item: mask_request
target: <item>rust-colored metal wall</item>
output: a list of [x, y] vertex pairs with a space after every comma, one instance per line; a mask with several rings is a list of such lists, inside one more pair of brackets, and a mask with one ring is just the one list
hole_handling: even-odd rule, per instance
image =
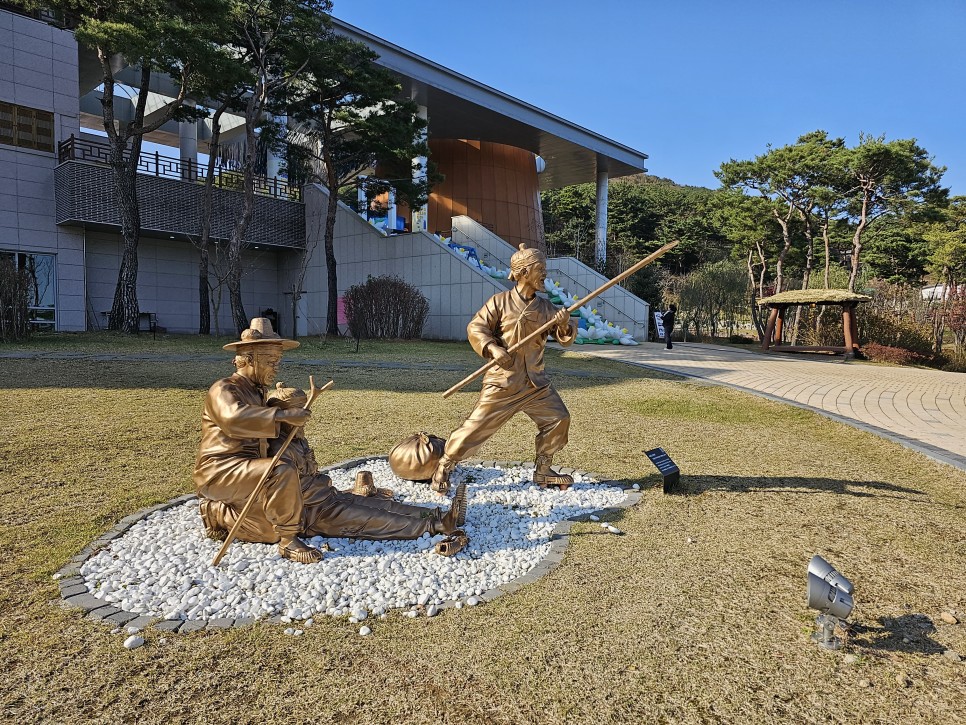
[[449, 232], [452, 216], [466, 215], [482, 224], [513, 245], [544, 246], [544, 233], [539, 197], [535, 158], [531, 152], [507, 145], [480, 141], [431, 139], [429, 143], [432, 159], [446, 179], [435, 187], [428, 204], [428, 230]]

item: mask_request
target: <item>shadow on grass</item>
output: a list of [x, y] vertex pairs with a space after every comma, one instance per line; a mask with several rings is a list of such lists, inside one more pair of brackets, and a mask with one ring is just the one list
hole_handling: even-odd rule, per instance
[[720, 491], [740, 493], [749, 492], [813, 493], [833, 493], [859, 497], [877, 497], [904, 498], [909, 495], [927, 495], [924, 491], [879, 481], [848, 480], [804, 477], [753, 477], [731, 476], [690, 476], [682, 475], [680, 480], [668, 494], [673, 495], [696, 495], [711, 491]]
[[880, 626], [867, 626], [859, 624], [850, 625], [851, 636], [849, 641], [852, 645], [870, 650], [889, 651], [928, 655], [941, 654], [946, 648], [931, 637], [936, 631], [935, 625], [927, 615], [912, 613], [893, 618], [889, 617], [879, 617]]

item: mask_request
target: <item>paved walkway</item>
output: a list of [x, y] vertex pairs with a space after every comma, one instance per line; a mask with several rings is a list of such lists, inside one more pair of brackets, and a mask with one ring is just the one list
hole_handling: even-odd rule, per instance
[[637, 347], [585, 345], [573, 348], [578, 351], [727, 386], [815, 411], [858, 428], [889, 438], [941, 462], [966, 470], [966, 374], [925, 369], [872, 365], [815, 355], [765, 354], [756, 351], [693, 343], [674, 343], [673, 351], [665, 351], [663, 344], [645, 343]]

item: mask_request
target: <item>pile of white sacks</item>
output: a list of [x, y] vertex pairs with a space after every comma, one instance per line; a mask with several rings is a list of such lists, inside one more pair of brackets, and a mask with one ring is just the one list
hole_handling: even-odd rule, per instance
[[[618, 344], [630, 346], [639, 344], [631, 335], [627, 329], [618, 326], [602, 317], [595, 308], [583, 304], [579, 309], [579, 316], [584, 320], [575, 342], [579, 344], [593, 343], [600, 344]], [[545, 289], [551, 302], [570, 307], [578, 301], [578, 297], [569, 293], [557, 282], [548, 277], [545, 281]], [[485, 273], [494, 278], [508, 279], [510, 270], [491, 267], [481, 262], [464, 247], [456, 247], [454, 251]], [[437, 237], [441, 242], [448, 243], [449, 238]]]
[[[210, 565], [221, 543], [205, 538], [196, 502], [156, 512], [139, 522], [86, 562], [80, 569], [93, 595], [126, 611], [170, 619], [259, 618], [281, 615], [286, 620], [307, 620], [320, 615], [349, 616], [353, 622], [384, 614], [390, 609], [422, 607], [429, 615], [447, 601], [475, 604], [479, 594], [526, 574], [549, 552], [551, 532], [558, 521], [618, 505], [626, 496], [621, 488], [594, 483], [577, 475], [574, 486], [566, 491], [539, 489], [530, 480], [532, 469], [459, 466], [451, 480], [468, 482], [467, 548], [454, 557], [442, 557], [433, 550], [441, 535], [410, 541], [373, 542], [350, 539], [311, 539], [312, 545], [331, 547], [320, 564], [303, 565], [280, 558], [276, 546], [234, 542], [218, 568]], [[336, 487], [350, 489], [358, 470], [371, 470], [378, 486], [393, 488], [396, 499], [422, 505], [439, 505], [441, 500], [426, 485], [396, 479], [385, 460], [376, 459], [352, 469], [330, 471]]]

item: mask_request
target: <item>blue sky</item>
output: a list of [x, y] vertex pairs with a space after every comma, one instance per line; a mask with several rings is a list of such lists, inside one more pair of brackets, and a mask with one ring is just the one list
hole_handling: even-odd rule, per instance
[[956, 194], [966, 194], [966, 0], [801, 0], [797, 2], [746, 0], [616, 1], [487, 0], [477, 3], [436, 0], [388, 3], [335, 0], [334, 16], [461, 73], [649, 155], [649, 172], [685, 184], [718, 186], [712, 172], [725, 160], [751, 158], [772, 145], [792, 144], [799, 135], [820, 128], [854, 146], [861, 131], [894, 138], [915, 138], [947, 171], [943, 181]]

